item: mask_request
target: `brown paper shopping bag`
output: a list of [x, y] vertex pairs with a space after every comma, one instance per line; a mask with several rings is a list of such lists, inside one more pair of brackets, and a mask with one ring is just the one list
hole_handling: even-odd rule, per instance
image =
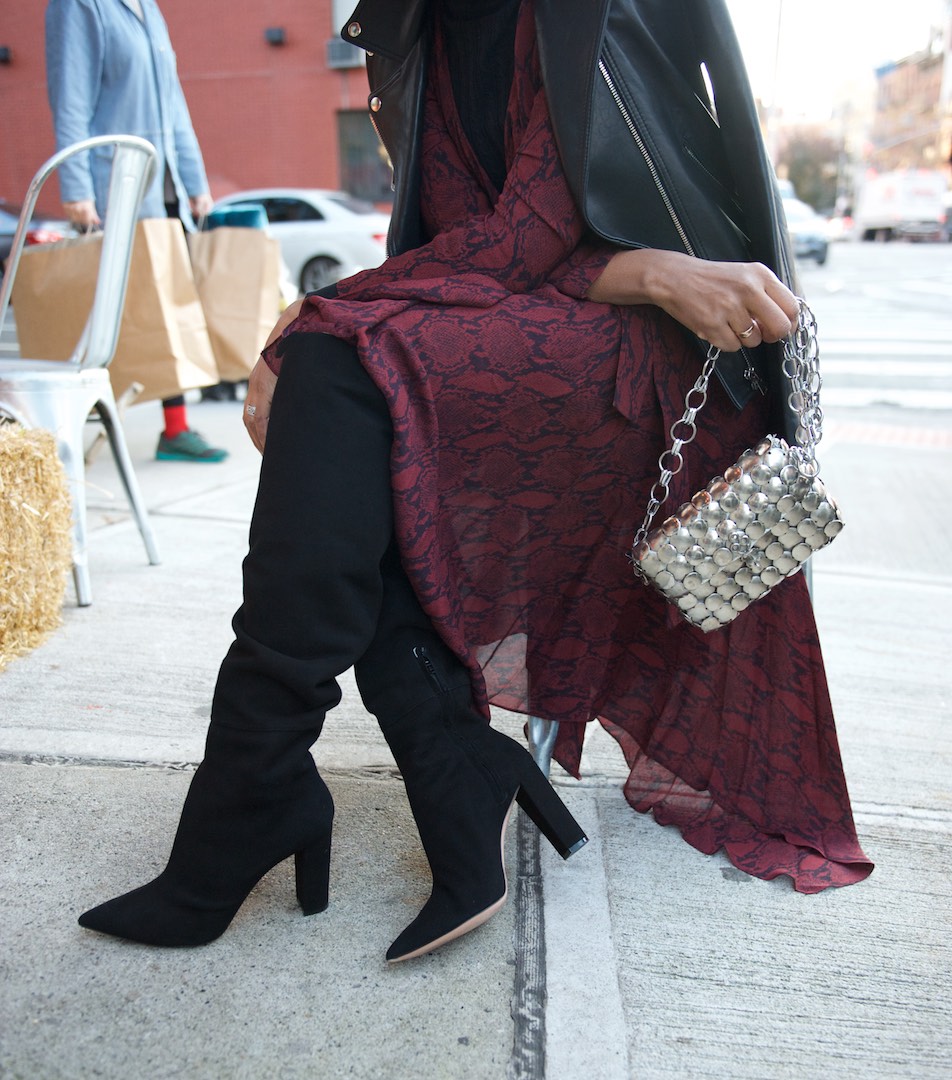
[[244, 227], [219, 227], [212, 230], [188, 234], [187, 240], [195, 280], [204, 311], [214, 355], [221, 378], [232, 381], [246, 379], [280, 313], [280, 251], [278, 242], [260, 229]]
[[[137, 401], [173, 397], [184, 390], [218, 383], [219, 378], [201, 304], [195, 285], [182, 226], [176, 219], [146, 219], [137, 224], [129, 277], [116, 354], [109, 368], [113, 388], [117, 397], [135, 381], [144, 386]], [[33, 247], [23, 252], [12, 294], [21, 354], [33, 358], [66, 359], [72, 353], [86, 320], [92, 302], [102, 238], [94, 235], [60, 243]]]
[[27, 358], [58, 360], [67, 360], [75, 348], [87, 319], [93, 298], [101, 250], [101, 235], [91, 234], [58, 242], [29, 247], [23, 250], [16, 274], [11, 300], [17, 323], [17, 335], [21, 354]]

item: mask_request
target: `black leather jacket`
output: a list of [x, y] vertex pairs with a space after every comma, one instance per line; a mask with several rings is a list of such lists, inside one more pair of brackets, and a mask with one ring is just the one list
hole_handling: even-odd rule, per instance
[[[743, 61], [724, 0], [535, 0], [536, 29], [551, 117], [568, 182], [585, 221], [595, 234], [620, 247], [655, 247], [684, 251], [702, 258], [762, 261], [792, 288], [796, 282], [781, 203], [764, 145]], [[424, 81], [429, 48], [428, 0], [361, 0], [341, 36], [368, 51], [369, 113], [390, 157], [394, 172], [394, 203], [389, 245], [397, 254], [424, 242], [419, 211], [420, 145]], [[721, 357], [717, 373], [735, 404], [742, 408], [757, 387], [769, 385], [773, 402], [787, 402], [778, 346], [766, 346]], [[792, 436], [788, 407], [775, 409], [774, 425]]]

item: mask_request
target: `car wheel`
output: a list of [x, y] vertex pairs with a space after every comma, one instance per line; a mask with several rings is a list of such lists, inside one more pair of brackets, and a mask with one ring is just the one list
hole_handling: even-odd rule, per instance
[[828, 249], [823, 249], [816, 254], [816, 262], [817, 266], [823, 266], [827, 262], [828, 254]]
[[336, 260], [328, 256], [318, 256], [308, 261], [303, 268], [301, 273], [300, 288], [305, 293], [316, 291], [336, 282], [340, 279], [341, 264]]

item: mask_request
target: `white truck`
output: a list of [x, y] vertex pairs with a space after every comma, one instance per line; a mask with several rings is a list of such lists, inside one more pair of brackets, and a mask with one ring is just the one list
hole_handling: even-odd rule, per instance
[[902, 238], [913, 240], [942, 240], [945, 236], [946, 203], [949, 185], [945, 173], [937, 170], [917, 170], [909, 169], [869, 175], [861, 188], [854, 216], [854, 235], [863, 240], [889, 240]]

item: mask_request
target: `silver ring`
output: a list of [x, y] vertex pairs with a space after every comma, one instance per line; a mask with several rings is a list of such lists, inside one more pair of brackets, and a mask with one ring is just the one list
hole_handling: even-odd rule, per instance
[[749, 327], [745, 331], [738, 333], [738, 338], [745, 339], [752, 335], [756, 328], [756, 322], [752, 321]]
[[256, 413], [256, 405], [247, 405], [245, 411], [249, 417], [254, 417]]

